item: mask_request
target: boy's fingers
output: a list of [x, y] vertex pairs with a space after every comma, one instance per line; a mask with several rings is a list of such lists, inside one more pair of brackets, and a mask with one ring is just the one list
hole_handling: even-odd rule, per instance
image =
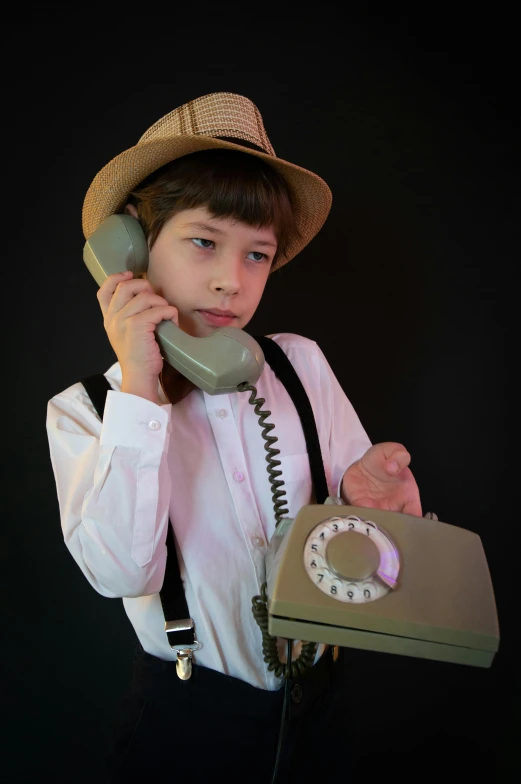
[[111, 305], [117, 312], [134, 297], [139, 293], [143, 291], [153, 291], [151, 285], [146, 279], [132, 278], [130, 273], [118, 273], [107, 278], [98, 291], [97, 296], [104, 315]]
[[109, 306], [108, 315], [113, 316], [118, 313], [123, 319], [130, 318], [147, 310], [159, 306], [170, 306], [165, 298], [152, 292], [144, 291], [146, 292], [139, 292], [135, 295], [129, 298], [125, 303], [117, 302]]
[[392, 450], [383, 450], [386, 458], [386, 470], [391, 475], [398, 475], [404, 468], [408, 467], [411, 461], [411, 454], [401, 445], [395, 445]]
[[178, 322], [178, 318], [177, 311], [174, 306], [165, 304], [163, 305], [158, 305], [136, 314], [132, 319], [138, 324], [158, 324], [162, 321], [173, 321], [177, 326]]
[[127, 271], [125, 272], [109, 275], [99, 288], [97, 292], [97, 298], [104, 313], [108, 306], [116, 289], [120, 282], [130, 279], [131, 274]]

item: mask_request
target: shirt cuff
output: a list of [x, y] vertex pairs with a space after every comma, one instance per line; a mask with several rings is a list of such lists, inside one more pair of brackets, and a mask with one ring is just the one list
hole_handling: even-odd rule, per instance
[[172, 404], [158, 405], [144, 398], [127, 393], [112, 390], [108, 391], [107, 395], [100, 440], [102, 446], [135, 448], [145, 450], [156, 450], [167, 451], [171, 427], [170, 419]]
[[346, 468], [342, 474], [338, 483], [337, 490], [337, 497], [343, 500], [344, 501], [343, 496], [342, 498], [341, 492], [342, 484], [344, 476], [348, 468]]

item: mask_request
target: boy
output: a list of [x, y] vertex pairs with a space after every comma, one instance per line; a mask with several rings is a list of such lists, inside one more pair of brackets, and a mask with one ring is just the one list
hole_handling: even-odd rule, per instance
[[[98, 290], [107, 335], [118, 360], [105, 374], [110, 383], [102, 424], [82, 384], [75, 384], [49, 401], [47, 427], [65, 542], [89, 582], [102, 596], [120, 597], [139, 640], [134, 681], [124, 708], [110, 763], [112, 781], [142, 781], [147, 772], [198, 781], [223, 774], [233, 781], [269, 782], [277, 758], [279, 781], [304, 781], [312, 775], [340, 774], [349, 760], [341, 705], [344, 651], [334, 662], [331, 648], [319, 646], [314, 667], [293, 682], [292, 703], [280, 759], [277, 752], [284, 680], [269, 671], [263, 658], [261, 634], [250, 605], [265, 579], [265, 554], [276, 523], [259, 423], [247, 394], [207, 395], [163, 361], [153, 331], [162, 320], [171, 320], [194, 337], [205, 337], [221, 326], [244, 328], [256, 311], [269, 275], [293, 258], [320, 230], [332, 204], [329, 188], [318, 176], [275, 156], [257, 108], [243, 96], [218, 92], [189, 102], [158, 121], [137, 144], [108, 163], [91, 183], [82, 210], [86, 239], [109, 214], [126, 212], [140, 221], [150, 250], [146, 276], [133, 279], [131, 273], [110, 275]], [[313, 409], [329, 493], [353, 505], [395, 510], [422, 516], [419, 494], [404, 446], [392, 443], [372, 445], [316, 342], [290, 333], [271, 336], [282, 347], [300, 377]], [[276, 438], [289, 518], [313, 498], [310, 466], [299, 416], [285, 388], [267, 364], [256, 385], [257, 397], [265, 398]], [[176, 654], [167, 639], [159, 593], [164, 582], [168, 521], [172, 524], [184, 591], [200, 648], [193, 653], [193, 675], [185, 682], [176, 675]], [[328, 750], [313, 742], [319, 729]], [[296, 643], [291, 658], [299, 657], [300, 643]]]

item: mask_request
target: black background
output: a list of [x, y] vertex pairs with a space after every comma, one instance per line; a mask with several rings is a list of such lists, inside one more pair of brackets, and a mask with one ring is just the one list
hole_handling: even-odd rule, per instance
[[[519, 675], [514, 654], [518, 601], [516, 540], [519, 514], [513, 431], [515, 416], [509, 376], [518, 351], [512, 328], [518, 305], [514, 284], [518, 256], [518, 147], [517, 44], [513, 17], [495, 3], [487, 15], [436, 5], [431, 12], [339, 17], [340, 7], [321, 3], [315, 7], [197, 7], [172, 10], [159, 4], [113, 11], [84, 7], [76, 19], [57, 6], [28, 6], [5, 28], [3, 57], [4, 155], [2, 163], [4, 246], [3, 268], [6, 351], [12, 362], [5, 381], [8, 432], [2, 555], [3, 599], [3, 780], [11, 782], [101, 782], [100, 758], [112, 710], [129, 674], [134, 635], [119, 600], [102, 599], [87, 583], [63, 544], [45, 430], [46, 400], [83, 376], [105, 370], [115, 359], [103, 330], [95, 286], [82, 262], [81, 205], [93, 176], [111, 158], [132, 145], [155, 120], [191, 98], [221, 90], [245, 94], [258, 105], [277, 154], [320, 174], [331, 186], [335, 202], [325, 227], [301, 255], [273, 276], [248, 332], [297, 332], [318, 341], [373, 441], [400, 440], [410, 451], [425, 510], [481, 535], [495, 588], [502, 637], [500, 649], [490, 670], [354, 651], [349, 729], [360, 777], [412, 781], [430, 771], [453, 781], [476, 777], [503, 782], [518, 780]], [[327, 753], [327, 739], [317, 736], [317, 753]]]

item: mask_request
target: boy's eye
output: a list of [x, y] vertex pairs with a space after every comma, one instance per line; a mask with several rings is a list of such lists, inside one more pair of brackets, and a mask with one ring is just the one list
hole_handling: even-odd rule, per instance
[[[206, 249], [210, 248], [214, 245], [214, 241], [206, 239], [200, 238], [192, 238], [192, 242], [196, 244], [199, 247]], [[252, 251], [248, 256], [254, 256], [252, 260], [256, 262], [260, 262], [268, 259], [268, 255], [261, 252]]]
[[264, 260], [268, 258], [266, 254], [259, 252], [251, 252], [250, 256], [251, 255], [255, 257], [257, 257], [252, 260], [259, 262]]

